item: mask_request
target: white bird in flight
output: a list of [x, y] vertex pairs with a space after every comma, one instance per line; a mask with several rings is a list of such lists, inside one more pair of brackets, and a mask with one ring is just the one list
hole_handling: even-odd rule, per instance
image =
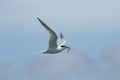
[[37, 17], [37, 18], [42, 25], [49, 33], [50, 34], [49, 45], [48, 49], [44, 52], [42, 53], [46, 53], [53, 54], [58, 53], [66, 49], [68, 49], [67, 53], [69, 53], [69, 52], [71, 48], [67, 46], [64, 45], [66, 41], [63, 35], [62, 34], [61, 32], [60, 35], [60, 41], [58, 45], [57, 46], [57, 41], [58, 37], [54, 31], [49, 27], [41, 20]]

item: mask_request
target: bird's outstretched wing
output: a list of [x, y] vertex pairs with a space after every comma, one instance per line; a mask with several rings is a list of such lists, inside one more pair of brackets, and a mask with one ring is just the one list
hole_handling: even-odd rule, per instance
[[64, 37], [62, 33], [60, 33], [60, 39], [59, 46], [61, 46], [65, 44], [66, 43], [66, 39]]
[[55, 32], [49, 27], [41, 20], [37, 17], [37, 18], [44, 28], [48, 31], [50, 35], [49, 44], [49, 48], [57, 48], [57, 38], [58, 38]]

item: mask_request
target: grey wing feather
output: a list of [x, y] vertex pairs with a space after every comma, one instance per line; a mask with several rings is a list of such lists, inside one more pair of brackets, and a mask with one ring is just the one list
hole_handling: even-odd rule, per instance
[[60, 33], [60, 39], [59, 46], [63, 45], [67, 42], [66, 41], [62, 33]]
[[49, 44], [49, 48], [56, 48], [57, 46], [57, 36], [55, 32], [50, 28], [41, 20], [37, 17], [37, 18], [39, 21], [43, 26], [49, 33], [50, 35]]

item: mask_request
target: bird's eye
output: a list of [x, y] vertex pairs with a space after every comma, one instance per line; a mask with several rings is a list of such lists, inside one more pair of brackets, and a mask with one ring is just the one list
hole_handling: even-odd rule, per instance
[[62, 45], [61, 47], [67, 47], [63, 45]]

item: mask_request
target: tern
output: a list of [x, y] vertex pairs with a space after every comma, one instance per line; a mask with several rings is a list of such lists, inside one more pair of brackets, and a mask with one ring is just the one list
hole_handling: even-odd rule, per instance
[[63, 44], [67, 43], [66, 42], [66, 41], [62, 33], [60, 33], [60, 41], [58, 45], [57, 46], [57, 41], [58, 37], [54, 31], [48, 26], [39, 18], [37, 17], [38, 20], [42, 25], [48, 32], [50, 35], [49, 42], [49, 46], [47, 50], [42, 53], [46, 53], [53, 54], [58, 53], [66, 49], [68, 49], [67, 53], [69, 53], [69, 52], [71, 48], [72, 47], [69, 47]]

